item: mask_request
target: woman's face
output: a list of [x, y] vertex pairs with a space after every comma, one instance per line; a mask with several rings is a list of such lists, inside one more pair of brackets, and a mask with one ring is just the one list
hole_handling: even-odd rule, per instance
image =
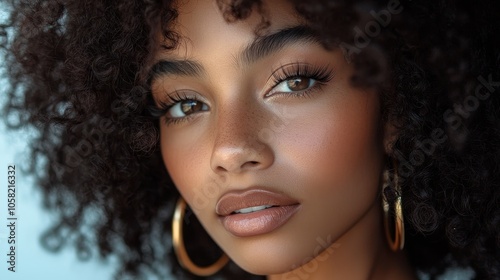
[[175, 184], [209, 234], [230, 257], [245, 270], [257, 274], [274, 274], [289, 271], [309, 261], [323, 251], [351, 251], [367, 240], [374, 241], [379, 235], [379, 180], [383, 167], [383, 126], [381, 122], [379, 98], [376, 92], [353, 87], [349, 82], [353, 70], [339, 50], [327, 51], [285, 1], [264, 1], [264, 11], [272, 24], [257, 36], [255, 32], [262, 16], [255, 10], [248, 19], [231, 23], [225, 21], [215, 1], [192, 1], [181, 1], [178, 8], [179, 16], [173, 28], [180, 36], [180, 42], [174, 50], [158, 51], [155, 56], [155, 71], [152, 88], [156, 102], [167, 109], [161, 120], [161, 148], [164, 161]]

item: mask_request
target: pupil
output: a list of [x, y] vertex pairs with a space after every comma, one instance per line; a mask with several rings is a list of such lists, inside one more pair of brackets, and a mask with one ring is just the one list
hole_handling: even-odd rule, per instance
[[296, 78], [294, 79], [288, 80], [287, 83], [288, 88], [294, 91], [298, 91], [307, 89], [309, 85], [309, 80], [311, 79], [305, 78]]

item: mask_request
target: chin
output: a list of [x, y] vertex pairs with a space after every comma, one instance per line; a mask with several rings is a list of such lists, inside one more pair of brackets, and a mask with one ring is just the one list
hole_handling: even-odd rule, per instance
[[[289, 235], [290, 231], [284, 229], [272, 234], [247, 238], [236, 238], [235, 242], [228, 247], [225, 251], [234, 262], [244, 270], [252, 274], [259, 275], [266, 275], [281, 274], [292, 271], [308, 263], [314, 263], [314, 266], [318, 265], [320, 261], [325, 261], [329, 255], [333, 253], [335, 245], [331, 245], [332, 241], [331, 234], [326, 238], [321, 238], [317, 235], [307, 236], [308, 237]], [[297, 232], [296, 230], [291, 232]]]
[[285, 257], [277, 253], [277, 257], [253, 257], [253, 256], [246, 260], [241, 261], [236, 263], [239, 267], [248, 272], [255, 275], [265, 275], [282, 274], [290, 271], [301, 266], [301, 262], [300, 257], [295, 259], [290, 256]]

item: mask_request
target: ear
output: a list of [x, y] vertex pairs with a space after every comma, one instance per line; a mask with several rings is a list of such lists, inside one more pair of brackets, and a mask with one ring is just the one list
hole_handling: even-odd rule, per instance
[[394, 122], [390, 120], [387, 120], [383, 126], [383, 140], [384, 150], [387, 156], [393, 153], [393, 146], [398, 137], [398, 129]]

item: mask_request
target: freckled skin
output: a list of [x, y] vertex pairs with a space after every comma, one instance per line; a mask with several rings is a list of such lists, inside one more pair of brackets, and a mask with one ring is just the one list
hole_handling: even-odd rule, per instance
[[[244, 269], [254, 274], [269, 275], [268, 279], [414, 279], [403, 254], [389, 252], [382, 230], [379, 192], [384, 154], [388, 141], [388, 126], [381, 122], [379, 97], [376, 92], [355, 88], [348, 82], [353, 70], [338, 50], [327, 51], [318, 45], [291, 44], [278, 52], [247, 66], [236, 63], [235, 59], [243, 48], [255, 39], [254, 29], [260, 21], [260, 16], [254, 12], [247, 20], [229, 24], [225, 22], [214, 1], [184, 1], [179, 4], [179, 16], [175, 29], [183, 38], [178, 48], [170, 52], [158, 51], [155, 59], [196, 59], [207, 71], [202, 77], [180, 77], [160, 79], [153, 84], [153, 94], [156, 100], [164, 100], [165, 95], [177, 90], [188, 90], [208, 105], [209, 110], [193, 114], [187, 121], [167, 125], [161, 122], [161, 145], [163, 157], [168, 170], [177, 187], [207, 231], [232, 260]], [[254, 186], [260, 186], [285, 194], [300, 201], [300, 209], [285, 225], [269, 233], [245, 238], [233, 236], [222, 226], [215, 212], [215, 206], [219, 198], [228, 190], [242, 190]], [[299, 62], [333, 69], [334, 77], [307, 97], [286, 96], [277, 94], [268, 98], [265, 94], [274, 86], [269, 80], [275, 70], [286, 64]], [[302, 23], [285, 1], [268, 1], [264, 3], [272, 24], [267, 33]]]

